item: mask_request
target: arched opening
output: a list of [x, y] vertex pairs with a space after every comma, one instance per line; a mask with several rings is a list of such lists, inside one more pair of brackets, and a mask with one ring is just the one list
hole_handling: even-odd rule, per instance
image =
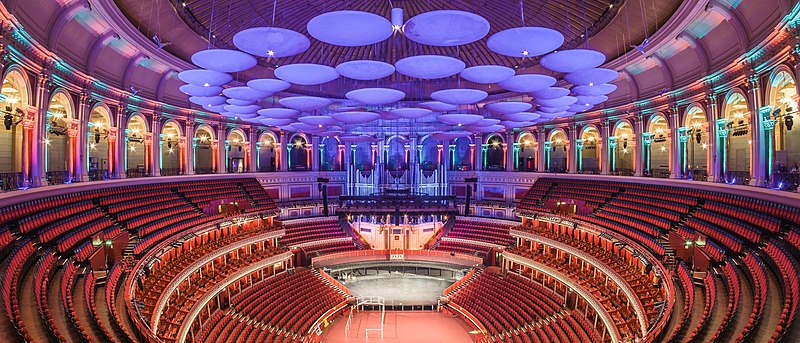
[[339, 142], [337, 138], [333, 137], [324, 137], [321, 141], [319, 149], [320, 155], [320, 170], [325, 171], [336, 171], [341, 170], [341, 164]]
[[22, 125], [26, 115], [20, 106], [29, 105], [28, 83], [22, 73], [16, 70], [10, 70], [3, 80], [0, 96], [0, 105], [3, 111], [4, 128], [0, 129], [0, 183], [0, 190], [6, 190], [17, 189], [23, 186], [23, 139], [26, 130]]
[[395, 135], [394, 137], [390, 138], [386, 147], [386, 168], [394, 178], [398, 178], [402, 176], [408, 168], [407, 160], [409, 156], [407, 152], [410, 148], [409, 142], [403, 138]]
[[431, 137], [426, 137], [422, 142], [420, 146], [421, 151], [420, 164], [420, 169], [425, 174], [425, 172], [431, 172], [436, 170], [441, 162], [442, 153], [441, 149], [443, 148], [441, 142]]
[[525, 132], [519, 136], [516, 149], [517, 151], [517, 158], [515, 164], [516, 170], [526, 172], [537, 171], [537, 162], [536, 160], [538, 145], [535, 138], [532, 134]]
[[646, 175], [654, 177], [664, 178], [668, 178], [670, 173], [670, 155], [671, 157], [669, 127], [668, 122], [664, 116], [660, 115], [656, 115], [651, 118], [649, 123], [647, 132], [643, 136], [643, 141], [645, 145], [645, 153], [646, 153], [644, 166]]
[[452, 159], [451, 170], [469, 171], [473, 169], [474, 161], [474, 156], [473, 147], [470, 147], [472, 143], [468, 137], [460, 137], [455, 140], [451, 146], [452, 152]]
[[257, 144], [257, 148], [258, 152], [257, 157], [257, 168], [259, 172], [272, 172], [277, 170], [277, 157], [276, 150], [277, 148], [275, 136], [270, 133], [262, 133]]
[[107, 107], [101, 105], [93, 108], [89, 118], [87, 129], [88, 156], [87, 169], [88, 175], [90, 180], [102, 180], [109, 179], [110, 163], [109, 151], [111, 147], [109, 140], [109, 128], [113, 126], [110, 117]]
[[289, 171], [306, 171], [310, 170], [310, 147], [306, 138], [302, 135], [294, 135], [289, 141]]
[[632, 176], [634, 173], [634, 157], [636, 149], [635, 138], [633, 128], [629, 122], [625, 121], [620, 121], [616, 126], [614, 132], [614, 144], [611, 145], [612, 150], [610, 155], [613, 156], [611, 163], [611, 170], [617, 175], [621, 175]]
[[194, 170], [196, 174], [210, 174], [215, 172], [214, 165], [214, 154], [213, 149], [214, 139], [213, 132], [209, 126], [200, 126], [195, 132], [193, 139], [194, 147]]
[[505, 163], [506, 149], [507, 147], [502, 136], [494, 134], [487, 139], [484, 149], [484, 170], [489, 171], [501, 171], [505, 170]]
[[70, 160], [70, 134], [72, 122], [74, 118], [74, 112], [71, 101], [66, 93], [62, 91], [55, 94], [51, 99], [48, 106], [45, 135], [44, 141], [45, 147], [45, 163], [46, 177], [49, 184], [59, 184], [71, 181], [72, 166]]
[[748, 184], [751, 176], [750, 165], [751, 156], [750, 151], [752, 142], [751, 135], [750, 118], [751, 114], [748, 110], [748, 104], [744, 94], [737, 92], [733, 92], [727, 97], [724, 108], [725, 125], [724, 129], [727, 130], [727, 137], [723, 137], [725, 140], [723, 155], [726, 159], [722, 162], [723, 174], [727, 183]]
[[587, 126], [583, 131], [581, 135], [581, 141], [579, 147], [579, 151], [578, 170], [583, 173], [599, 174], [600, 170], [600, 165], [598, 144], [600, 141], [600, 134], [596, 127], [592, 126]]
[[134, 115], [129, 120], [126, 127], [126, 145], [125, 149], [126, 157], [126, 177], [130, 178], [137, 177], [141, 177], [150, 174], [149, 162], [148, 155], [153, 154], [147, 150], [151, 143], [145, 144], [145, 140], [147, 132], [147, 124], [144, 118], [140, 115]]
[[367, 171], [372, 171], [374, 164], [374, 158], [372, 148], [372, 143], [368, 141], [354, 143], [351, 147], [353, 155], [353, 163], [356, 169], [356, 170]]
[[161, 131], [161, 136], [160, 149], [161, 153], [160, 166], [160, 174], [165, 176], [178, 175], [182, 172], [181, 167], [181, 160], [180, 155], [179, 140], [181, 136], [181, 132], [179, 126], [173, 122], [167, 122], [163, 127]]
[[684, 150], [685, 154], [682, 160], [684, 177], [693, 180], [706, 180], [708, 175], [708, 164], [710, 152], [709, 145], [708, 124], [706, 114], [700, 106], [691, 106], [686, 112], [684, 128], [686, 131], [686, 140]]
[[798, 113], [797, 86], [794, 78], [788, 71], [782, 70], [774, 75], [770, 83], [768, 103], [771, 107], [770, 119], [763, 120], [774, 120], [774, 125], [772, 129], [771, 142], [764, 142], [773, 145], [771, 149], [767, 146], [767, 153], [774, 153], [771, 160], [767, 160], [768, 174], [771, 170], [772, 186], [778, 188], [787, 188], [796, 187], [799, 181], [798, 173], [791, 170], [800, 171], [800, 130], [793, 126], [800, 120]]
[[247, 171], [245, 160], [247, 153], [247, 143], [243, 132], [235, 129], [230, 132], [225, 142], [226, 150], [226, 167], [227, 173], [242, 173]]
[[566, 173], [568, 166], [568, 160], [569, 142], [565, 132], [562, 130], [555, 130], [550, 135], [549, 146], [550, 144], [549, 161], [549, 172], [558, 173]]

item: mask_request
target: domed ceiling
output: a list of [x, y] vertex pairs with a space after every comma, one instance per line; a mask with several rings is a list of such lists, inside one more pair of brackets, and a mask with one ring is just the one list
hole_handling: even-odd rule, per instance
[[[494, 52], [487, 48], [487, 41], [494, 33], [521, 26], [536, 26], [554, 29], [564, 35], [564, 43], [559, 49], [586, 47], [602, 52], [608, 61], [624, 54], [657, 30], [670, 16], [680, 4], [679, 0], [652, 1], [628, 0], [466, 0], [462, 1], [432, 0], [358, 1], [296, 0], [115, 0], [117, 4], [135, 27], [148, 37], [158, 36], [161, 41], [169, 43], [163, 49], [190, 63], [192, 53], [209, 48], [237, 49], [232, 39], [239, 31], [255, 27], [277, 27], [296, 31], [310, 39], [310, 48], [302, 53], [284, 58], [259, 58], [257, 67], [238, 73], [235, 77], [241, 81], [274, 76], [274, 69], [281, 65], [301, 63], [315, 63], [334, 67], [344, 62], [359, 60], [374, 60], [393, 64], [406, 57], [422, 55], [442, 55], [456, 58], [464, 62], [467, 67], [485, 65], [499, 65], [518, 69], [518, 74], [524, 72], [551, 73], [538, 65], [539, 57], [509, 57]], [[489, 32], [479, 40], [466, 44], [454, 46], [434, 46], [415, 42], [400, 30], [395, 30], [390, 37], [377, 43], [353, 47], [329, 44], [314, 38], [307, 28], [309, 21], [322, 14], [337, 11], [364, 11], [392, 20], [392, 8], [403, 9], [402, 23], [420, 14], [440, 10], [457, 10], [472, 13], [486, 19], [489, 25]], [[424, 81], [406, 76], [401, 73], [394, 73], [379, 82], [391, 82], [392, 86], [406, 91], [408, 99], [425, 99], [431, 91], [448, 87], [462, 80], [456, 77]], [[377, 82], [361, 82], [350, 78], [315, 87], [293, 85], [289, 92], [338, 98], [344, 97], [341, 81], [349, 83], [345, 88], [374, 86]], [[489, 85], [470, 85], [493, 94], [505, 92], [502, 88]], [[416, 95], [413, 88], [423, 88]]]

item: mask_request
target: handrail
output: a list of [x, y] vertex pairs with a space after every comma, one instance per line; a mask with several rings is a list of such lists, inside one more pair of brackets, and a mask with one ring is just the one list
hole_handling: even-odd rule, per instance
[[389, 250], [381, 250], [371, 249], [369, 250], [358, 250], [341, 252], [323, 255], [312, 258], [312, 265], [315, 265], [321, 262], [351, 257], [364, 257], [377, 256], [384, 257], [388, 260], [393, 255], [412, 256], [418, 256], [441, 257], [451, 259], [458, 259], [467, 261], [472, 265], [482, 263], [483, 259], [475, 256], [457, 253], [453, 253], [433, 250], [405, 250], [401, 249]]
[[475, 275], [475, 269], [471, 269], [465, 276], [461, 278], [451, 285], [446, 288], [443, 292], [443, 295], [446, 296], [457, 288], [464, 284], [469, 280]]
[[285, 233], [282, 230], [268, 232], [241, 240], [225, 246], [205, 255], [201, 258], [185, 268], [174, 278], [170, 282], [165, 289], [160, 295], [156, 306], [153, 311], [154, 316], [151, 321], [152, 332], [157, 332], [161, 315], [168, 302], [172, 295], [178, 288], [181, 284], [198, 270], [207, 264], [228, 253], [250, 245], [281, 236]]
[[208, 302], [210, 301], [229, 286], [240, 279], [261, 269], [269, 267], [279, 262], [290, 259], [293, 255], [290, 251], [285, 253], [273, 256], [242, 268], [215, 285], [200, 298], [191, 308], [185, 318], [179, 330], [176, 343], [184, 343], [191, 327], [194, 321], [202, 310], [204, 310]]
[[331, 283], [332, 285], [344, 293], [348, 295], [352, 295], [351, 291], [340, 282], [332, 277], [328, 273], [321, 269], [318, 270], [320, 276]]
[[566, 244], [530, 233], [518, 230], [512, 229], [511, 232], [512, 237], [517, 237], [532, 241], [564, 251], [575, 257], [588, 263], [599, 270], [613, 281], [623, 292], [633, 306], [642, 335], [646, 334], [648, 325], [642, 304], [640, 300], [630, 285], [615, 271], [596, 258], [580, 250]]
[[583, 288], [565, 275], [554, 269], [548, 266], [525, 257], [505, 251], [502, 254], [504, 259], [526, 266], [539, 271], [553, 278], [566, 285], [572, 289], [592, 307], [598, 315], [609, 333], [613, 343], [619, 343], [621, 338], [620, 334], [613, 320], [607, 311], [598, 300]]
[[338, 238], [331, 238], [322, 240], [318, 240], [291, 245], [291, 248], [302, 248], [333, 243], [353, 241], [353, 237], [342, 237]]
[[504, 246], [497, 244], [479, 241], [460, 238], [445, 237], [441, 237], [441, 241], [445, 241], [475, 245], [487, 247], [492, 248], [501, 249], [505, 248]]
[[488, 331], [484, 325], [473, 315], [468, 311], [456, 303], [451, 302], [443, 306], [451, 308], [469, 320], [478, 330], [482, 334], [487, 335]]

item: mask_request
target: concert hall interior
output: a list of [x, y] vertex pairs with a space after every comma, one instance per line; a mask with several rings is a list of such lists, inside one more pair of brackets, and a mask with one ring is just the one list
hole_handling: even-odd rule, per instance
[[800, 128], [792, 127], [800, 118], [800, 2], [793, 0], [0, 0], [0, 288], [0, 342], [197, 343], [201, 342], [396, 343], [635, 343], [785, 343], [800, 341]]

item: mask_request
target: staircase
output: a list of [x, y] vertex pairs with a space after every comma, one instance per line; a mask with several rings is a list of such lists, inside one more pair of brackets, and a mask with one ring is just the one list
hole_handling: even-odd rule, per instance
[[237, 188], [241, 193], [245, 195], [245, 196], [248, 200], [250, 202], [251, 206], [256, 206], [257, 204], [255, 200], [253, 199], [251, 195], [243, 185], [242, 183], [237, 183]]
[[658, 238], [658, 242], [664, 246], [664, 251], [663, 262], [665, 266], [670, 270], [674, 270], [677, 266], [676, 256], [675, 249], [673, 249], [669, 243], [668, 234], [662, 232]]
[[679, 220], [676, 225], [685, 225], [688, 219], [690, 219], [697, 211], [699, 209], [704, 205], [705, 200], [703, 199], [698, 199], [698, 203], [694, 205], [690, 206], [688, 212], [680, 217]]
[[436, 249], [441, 241], [441, 237], [447, 236], [454, 226], [455, 224], [455, 218], [450, 218], [443, 226], [437, 234], [431, 237], [431, 239], [424, 245], [430, 249]]
[[597, 214], [599, 212], [607, 205], [612, 201], [616, 199], [617, 199], [620, 194], [624, 193], [625, 189], [624, 188], [620, 188], [617, 192], [615, 192], [608, 198], [599, 205], [593, 212], [593, 214]]
[[363, 249], [369, 246], [369, 243], [357, 232], [353, 229], [346, 219], [340, 217], [339, 220], [340, 227], [346, 235], [352, 237], [357, 245], [358, 245], [359, 249]]
[[552, 192], [557, 186], [559, 184], [553, 182], [542, 196], [536, 203], [537, 205], [542, 206], [544, 205], [544, 200], [548, 198]]

